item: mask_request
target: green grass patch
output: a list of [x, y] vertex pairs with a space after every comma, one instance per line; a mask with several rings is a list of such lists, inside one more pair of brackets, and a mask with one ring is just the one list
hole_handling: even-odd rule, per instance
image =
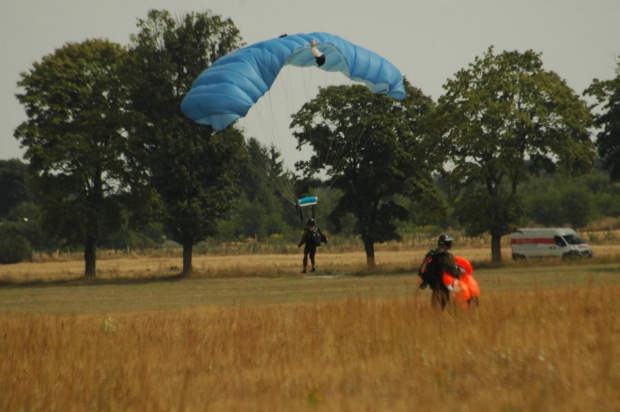
[[[398, 297], [418, 293], [431, 294], [427, 291], [419, 291], [415, 285], [416, 277], [411, 273], [396, 272], [391, 268], [384, 273], [353, 271], [319, 271], [310, 276], [300, 276], [207, 278], [195, 277], [184, 279], [177, 277], [144, 279], [78, 280], [53, 283], [14, 284], [0, 286], [0, 314], [11, 313], [105, 313], [177, 309], [204, 306], [262, 305], [321, 301], [344, 300], [353, 296]], [[482, 300], [487, 293], [504, 293], [519, 289], [562, 288], [567, 286], [610, 285], [620, 285], [620, 263], [598, 263], [589, 261], [580, 263], [570, 262], [541, 264], [527, 263], [477, 269], [474, 274], [482, 289]]]

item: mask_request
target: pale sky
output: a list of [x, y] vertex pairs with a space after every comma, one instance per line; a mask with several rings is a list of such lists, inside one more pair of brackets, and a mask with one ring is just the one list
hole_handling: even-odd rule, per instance
[[311, 1], [281, 0], [1, 0], [0, 9], [0, 159], [22, 158], [24, 151], [13, 136], [14, 129], [27, 118], [15, 96], [20, 73], [29, 70], [32, 65], [68, 42], [81, 42], [90, 38], [105, 38], [123, 45], [128, 45], [130, 34], [137, 32], [136, 19], [145, 18], [149, 9], [165, 9], [177, 17], [191, 11], [201, 12], [206, 10], [231, 19], [239, 29], [246, 45], [273, 38], [285, 33], [292, 34], [320, 31], [336, 34], [354, 43], [374, 51], [391, 61], [411, 83], [436, 100], [442, 93], [446, 81], [493, 45], [497, 54], [505, 50], [524, 51], [530, 49], [541, 53], [545, 69], [556, 71], [578, 95], [596, 78], [603, 80], [614, 78], [617, 59], [620, 54], [620, 0], [317, 0]]

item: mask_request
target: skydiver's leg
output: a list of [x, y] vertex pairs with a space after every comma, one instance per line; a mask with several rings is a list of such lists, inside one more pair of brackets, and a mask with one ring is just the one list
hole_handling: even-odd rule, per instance
[[306, 246], [304, 249], [303, 265], [303, 269], [301, 273], [306, 273], [307, 264], [308, 262], [309, 248]]
[[446, 288], [440, 288], [441, 298], [441, 306], [442, 310], [445, 309], [446, 305], [449, 303], [450, 299], [450, 291]]
[[436, 289], [432, 289], [431, 302], [431, 306], [436, 309], [437, 309], [441, 308], [441, 298], [440, 291]]
[[324, 64], [326, 60], [325, 55], [320, 55], [322, 56], [315, 57], [317, 64], [320, 68]]
[[312, 267], [310, 272], [314, 272], [315, 270], [315, 260], [316, 248], [311, 248], [309, 252], [310, 259]]
[[450, 299], [450, 293], [448, 289], [444, 287], [435, 287], [432, 291], [431, 303], [433, 307], [440, 308], [444, 310]]

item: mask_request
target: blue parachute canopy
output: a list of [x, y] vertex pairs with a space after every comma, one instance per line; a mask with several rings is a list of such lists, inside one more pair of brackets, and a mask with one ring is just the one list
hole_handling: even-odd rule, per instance
[[[181, 107], [184, 114], [198, 123], [212, 126], [215, 130], [223, 130], [240, 117], [244, 117], [252, 106], [269, 90], [283, 66], [314, 67], [331, 72], [341, 72], [350, 79], [365, 83], [373, 93], [386, 94], [390, 97], [400, 100], [406, 96], [401, 73], [394, 65], [374, 52], [353, 44], [337, 36], [326, 33], [317, 33], [291, 35], [261, 42], [238, 50], [221, 58], [200, 74], [183, 100]], [[316, 40], [316, 47], [325, 57], [325, 63], [319, 68], [311, 51], [311, 40]]]

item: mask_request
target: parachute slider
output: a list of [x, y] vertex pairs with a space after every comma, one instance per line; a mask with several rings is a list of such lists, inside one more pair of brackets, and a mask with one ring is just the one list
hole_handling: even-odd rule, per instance
[[299, 216], [301, 224], [303, 228], [304, 222], [304, 214], [302, 208], [309, 206], [311, 207], [311, 215], [313, 219], [316, 214], [316, 210], [318, 202], [318, 197], [314, 196], [307, 197], [301, 198], [295, 203], [295, 208]]
[[325, 55], [319, 51], [316, 47], [316, 41], [313, 39], [311, 42], [311, 52], [316, 61], [318, 66], [320, 67], [325, 64], [326, 59]]
[[314, 196], [309, 196], [311, 197], [306, 197], [302, 198], [297, 201], [296, 206], [301, 207], [309, 206], [318, 204], [318, 197]]

